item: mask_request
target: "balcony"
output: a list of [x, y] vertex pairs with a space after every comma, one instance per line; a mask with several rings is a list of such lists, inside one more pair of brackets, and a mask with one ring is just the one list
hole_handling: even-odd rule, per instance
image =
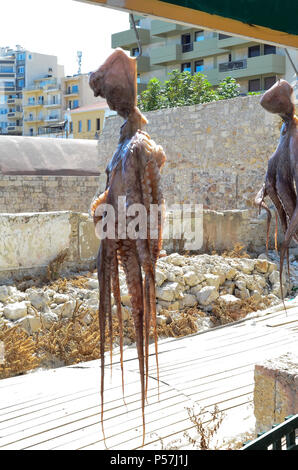
[[7, 100], [7, 104], [10, 105], [21, 105], [22, 103], [22, 99], [20, 98], [10, 98]]
[[28, 117], [28, 116], [23, 119], [24, 122], [27, 123], [35, 123], [42, 122], [44, 119], [43, 115], [38, 115], [40, 116], [34, 116]]
[[235, 46], [242, 46], [244, 45], [248, 47], [252, 44], [256, 44], [256, 42], [248, 39], [224, 35], [219, 34], [219, 36], [217, 40], [217, 47], [220, 48], [228, 49]]
[[219, 72], [228, 72], [247, 68], [247, 59], [242, 59], [244, 60], [233, 61], [219, 64]]
[[22, 126], [19, 126], [15, 124], [11, 125], [10, 124], [7, 128], [7, 130], [8, 134], [12, 134], [21, 135], [22, 133]]
[[[124, 49], [128, 50], [135, 46], [137, 46], [137, 42], [135, 33], [133, 29], [128, 29], [130, 30], [123, 31], [112, 35], [112, 48], [120, 47]], [[149, 43], [150, 41], [150, 30], [146, 29], [138, 28], [138, 33], [140, 38], [141, 44], [145, 45]]]
[[21, 119], [22, 117], [22, 111], [12, 111], [14, 112], [9, 112], [7, 115], [8, 119]]
[[196, 41], [192, 43], [188, 44], [182, 46], [182, 59], [186, 61], [191, 60], [222, 54], [225, 52], [229, 52], [228, 50], [224, 50], [218, 47], [218, 38], [209, 38], [204, 40]]
[[61, 102], [60, 100], [57, 102], [48, 101], [44, 102], [44, 107], [51, 108], [59, 107], [61, 106]]
[[61, 119], [59, 115], [52, 115], [54, 116], [49, 116], [45, 117], [44, 121], [47, 122], [55, 122], [60, 120]]
[[249, 79], [263, 75], [285, 75], [285, 55], [269, 54], [240, 60], [223, 63], [218, 65], [218, 67], [204, 72], [207, 76], [207, 78], [212, 85], [216, 85], [229, 75], [237, 80], [245, 78]]
[[157, 47], [151, 50], [150, 53], [150, 61], [151, 65], [162, 65], [169, 64], [182, 60], [181, 44], [172, 44], [170, 45], [161, 47]]
[[166, 37], [167, 36], [176, 35], [183, 31], [188, 30], [191, 28], [188, 26], [179, 25], [174, 23], [161, 21], [162, 20], [153, 20], [151, 23], [151, 32], [152, 36]]
[[66, 90], [65, 93], [65, 97], [70, 97], [79, 95], [79, 88], [78, 88], [74, 90], [70, 89], [72, 90]]
[[33, 101], [35, 102], [31, 101], [33, 102], [28, 102], [23, 104], [23, 107], [30, 108], [32, 108], [39, 107], [44, 105], [44, 102], [42, 101]]

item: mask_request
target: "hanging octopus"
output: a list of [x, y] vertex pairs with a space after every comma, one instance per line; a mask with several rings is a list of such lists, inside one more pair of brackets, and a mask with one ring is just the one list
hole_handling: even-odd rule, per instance
[[266, 248], [268, 249], [269, 230], [271, 217], [271, 211], [265, 203], [264, 198], [268, 195], [275, 207], [278, 214], [284, 235], [284, 240], [281, 246], [280, 253], [280, 285], [282, 300], [283, 298], [282, 273], [285, 256], [287, 256], [289, 272], [289, 262], [288, 251], [291, 240], [298, 241], [298, 202], [297, 198], [298, 178], [298, 120], [295, 114], [295, 105], [293, 88], [286, 80], [278, 80], [262, 97], [260, 103], [267, 111], [279, 114], [284, 121], [281, 130], [279, 143], [276, 150], [270, 158], [264, 184], [256, 197], [255, 202], [259, 207], [259, 209], [264, 208], [267, 212], [267, 237]]
[[[120, 137], [117, 149], [106, 169], [107, 178], [105, 191], [94, 200], [91, 207], [96, 233], [101, 239], [97, 262], [99, 289], [99, 312], [101, 371], [101, 423], [104, 437], [103, 417], [104, 405], [104, 370], [105, 360], [106, 326], [109, 332], [110, 355], [112, 360], [112, 338], [113, 334], [111, 304], [111, 292], [113, 294], [117, 310], [120, 332], [120, 358], [122, 374], [122, 387], [124, 395], [123, 362], [123, 328], [118, 270], [121, 263], [125, 274], [132, 307], [132, 313], [136, 335], [136, 345], [138, 357], [141, 387], [141, 397], [143, 432], [143, 445], [145, 438], [145, 417], [144, 410], [148, 384], [149, 331], [153, 324], [157, 370], [158, 366], [156, 320], [155, 272], [155, 267], [161, 247], [162, 241], [163, 200], [160, 181], [160, 171], [166, 159], [164, 152], [141, 128], [148, 122], [137, 107], [136, 59], [128, 57], [120, 47], [98, 69], [90, 75], [89, 82], [95, 96], [100, 96], [106, 99], [110, 109], [115, 110], [125, 121], [120, 130]], [[135, 204], [145, 209], [146, 230], [131, 213]], [[114, 228], [103, 237], [98, 228], [107, 225], [111, 222]], [[119, 206], [119, 201], [124, 198], [125, 204]], [[152, 207], [157, 207], [159, 211], [153, 211]], [[136, 230], [130, 231], [132, 225]]]

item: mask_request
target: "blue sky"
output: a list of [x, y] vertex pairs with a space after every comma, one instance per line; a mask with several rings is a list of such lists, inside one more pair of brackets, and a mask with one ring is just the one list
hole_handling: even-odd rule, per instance
[[111, 46], [111, 34], [129, 28], [128, 14], [107, 8], [82, 3], [72, 0], [21, 0], [10, 0], [1, 2], [0, 11], [1, 20], [0, 39], [0, 46], [6, 46], [15, 47], [16, 43], [34, 52], [49, 54], [58, 56], [58, 63], [65, 66], [65, 74], [71, 75], [77, 72], [77, 50], [83, 51], [82, 62], [82, 72], [88, 72], [97, 68], [112, 51]]

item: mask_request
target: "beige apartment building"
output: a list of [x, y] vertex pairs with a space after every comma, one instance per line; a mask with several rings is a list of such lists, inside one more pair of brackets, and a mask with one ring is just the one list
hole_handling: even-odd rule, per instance
[[[206, 75], [210, 83], [214, 86], [218, 85], [225, 77], [230, 76], [234, 77], [240, 85], [240, 89], [242, 93], [261, 91], [270, 88], [275, 81], [280, 78], [286, 78], [291, 84], [295, 79], [295, 72], [287, 56], [284, 48], [263, 44], [247, 39], [181, 25], [141, 16], [135, 16], [139, 35], [142, 46], [142, 55], [138, 61], [138, 88], [139, 92], [143, 91], [151, 78], [156, 77], [162, 81], [168, 79], [168, 73], [175, 69], [182, 71], [187, 70], [192, 73], [200, 72]], [[134, 30], [131, 25], [129, 29], [112, 35], [112, 48], [120, 47], [130, 51], [130, 56], [138, 56], [138, 47]], [[292, 60], [298, 64], [298, 50], [289, 49]]]
[[70, 115], [69, 111], [96, 102], [95, 98], [92, 91], [89, 86], [88, 74], [78, 74], [73, 76], [61, 77], [44, 77], [33, 81], [34, 85], [23, 90], [23, 104], [24, 112], [23, 135], [32, 136], [68, 137], [68, 131], [69, 127], [67, 124]]

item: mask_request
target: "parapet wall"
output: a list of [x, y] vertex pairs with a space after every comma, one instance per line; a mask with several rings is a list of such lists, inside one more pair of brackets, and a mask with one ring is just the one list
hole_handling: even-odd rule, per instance
[[[34, 276], [45, 277], [51, 264], [62, 272], [71, 269], [75, 271], [94, 268], [99, 245], [99, 241], [95, 236], [93, 220], [86, 214], [68, 211], [59, 212], [24, 213], [14, 214], [0, 214], [0, 283], [15, 279], [20, 280]], [[264, 249], [266, 229], [266, 222], [264, 218], [251, 219], [247, 210], [237, 210], [224, 212], [208, 211], [203, 211], [203, 221], [197, 225], [199, 231], [203, 229], [203, 243], [202, 250], [213, 251], [231, 250], [236, 243], [240, 243], [245, 249], [260, 253]], [[169, 252], [178, 252], [188, 247], [184, 245], [184, 239], [183, 232], [181, 239], [164, 239], [163, 248]], [[63, 253], [67, 253], [63, 263], [59, 264], [59, 256]], [[168, 222], [169, 228], [172, 222]], [[171, 218], [168, 212], [167, 217]]]

